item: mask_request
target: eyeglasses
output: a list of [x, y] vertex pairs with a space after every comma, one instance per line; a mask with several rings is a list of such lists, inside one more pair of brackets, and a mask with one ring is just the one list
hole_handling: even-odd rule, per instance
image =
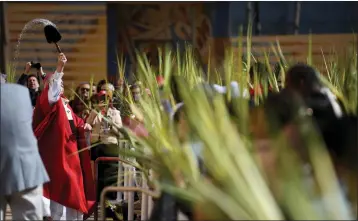
[[88, 88], [81, 88], [81, 91], [84, 92], [89, 92], [91, 90]]

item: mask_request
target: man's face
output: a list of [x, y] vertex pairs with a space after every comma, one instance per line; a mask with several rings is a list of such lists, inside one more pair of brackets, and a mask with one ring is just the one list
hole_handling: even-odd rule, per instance
[[80, 86], [79, 93], [80, 97], [85, 100], [89, 100], [90, 85], [88, 84], [84, 84]]
[[134, 87], [136, 88], [132, 88], [131, 90], [133, 98], [134, 101], [137, 102], [140, 100], [141, 96], [141, 91], [139, 87]]
[[34, 90], [38, 90], [39, 86], [39, 84], [37, 78], [32, 76], [33, 77], [29, 77], [28, 80], [28, 88]]
[[92, 95], [96, 94], [97, 92], [97, 88], [94, 84], [92, 87]]

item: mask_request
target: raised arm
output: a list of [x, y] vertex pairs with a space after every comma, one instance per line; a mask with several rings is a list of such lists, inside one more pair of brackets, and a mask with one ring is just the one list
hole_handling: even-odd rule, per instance
[[36, 107], [39, 106], [39, 107], [44, 114], [48, 114], [52, 109], [53, 105], [59, 100], [63, 92], [63, 86], [62, 79], [64, 66], [67, 60], [64, 54], [60, 54], [58, 58], [58, 64], [55, 73], [51, 74], [48, 75], [45, 80], [45, 87], [43, 92], [41, 93], [37, 103], [35, 109], [39, 109]]
[[37, 76], [39, 84], [40, 89], [42, 92], [44, 85], [44, 80], [46, 76], [46, 72], [45, 74], [41, 65], [40, 67], [37, 71]]
[[86, 121], [86, 123], [91, 124], [89, 125], [94, 126], [95, 124], [95, 120], [97, 116], [98, 115], [96, 111], [92, 110], [91, 111]]
[[63, 73], [64, 67], [67, 61], [67, 60], [64, 54], [62, 52], [58, 57], [58, 64], [55, 73], [51, 76], [50, 77], [48, 84], [49, 84], [48, 93], [48, 101], [50, 105], [52, 105], [56, 103], [60, 98], [63, 93], [64, 89], [63, 86], [63, 82], [62, 78], [64, 74]]
[[31, 67], [31, 62], [27, 62], [25, 66], [25, 68], [24, 72], [20, 77], [17, 82], [17, 83], [27, 87], [27, 81], [28, 75], [30, 71]]

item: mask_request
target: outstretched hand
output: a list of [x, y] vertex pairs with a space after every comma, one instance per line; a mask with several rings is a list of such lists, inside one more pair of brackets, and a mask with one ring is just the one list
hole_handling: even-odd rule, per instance
[[44, 78], [46, 74], [43, 70], [43, 69], [41, 66], [39, 70], [37, 70], [37, 75], [43, 77]]
[[91, 131], [92, 130], [92, 126], [90, 124], [86, 123], [85, 122], [84, 129], [86, 131]]
[[64, 53], [60, 53], [58, 56], [58, 62], [56, 71], [60, 73], [63, 72], [65, 64], [66, 64], [67, 60], [67, 59]]
[[27, 74], [29, 73], [32, 65], [31, 62], [27, 62], [25, 66], [25, 70], [24, 73]]

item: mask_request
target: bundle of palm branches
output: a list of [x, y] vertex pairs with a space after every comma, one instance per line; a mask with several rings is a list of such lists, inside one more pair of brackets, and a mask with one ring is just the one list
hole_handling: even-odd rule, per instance
[[6, 81], [9, 83], [16, 83], [16, 72], [12, 64], [8, 64], [6, 68]]
[[[169, 193], [191, 205], [196, 219], [273, 220], [292, 219], [353, 219], [357, 203], [354, 190], [356, 179], [352, 179], [353, 187], [344, 192], [329, 154], [321, 137], [314, 127], [309, 116], [303, 112], [295, 116], [296, 134], [302, 140], [301, 147], [307, 156], [304, 161], [292, 146], [292, 142], [285, 131], [278, 131], [269, 140], [269, 148], [265, 150], [259, 148], [260, 139], [250, 135], [253, 113], [249, 111], [248, 99], [239, 99], [234, 102], [234, 118], [228, 105], [234, 100], [229, 89], [225, 95], [217, 94], [209, 96], [205, 85], [209, 81], [230, 88], [230, 82], [235, 81], [239, 83], [241, 92], [249, 87], [254, 88], [263, 83], [264, 93], [254, 98], [257, 106], [266, 99], [268, 86], [279, 92], [279, 80], [284, 86], [284, 73], [288, 66], [278, 44], [276, 48], [281, 74], [278, 80], [266, 56], [265, 62], [269, 74], [264, 80], [260, 79], [260, 73], [254, 72], [254, 79], [249, 79], [249, 71], [251, 55], [249, 48], [246, 54], [250, 55], [243, 61], [242, 38], [239, 42], [238, 55], [234, 55], [232, 48], [228, 47], [221, 74], [216, 71], [209, 77], [209, 71], [205, 72], [194, 57], [193, 49], [188, 45], [184, 53], [166, 48], [159, 49], [159, 68], [152, 67], [144, 54], [137, 52], [137, 60], [138, 64], [136, 76], [152, 93], [144, 96], [140, 104], [140, 113], [143, 117], [145, 126], [149, 131], [149, 136], [144, 138], [137, 137], [129, 131], [131, 140], [135, 140], [135, 151], [130, 154], [136, 158], [144, 172], [150, 169], [158, 175], [155, 184], [163, 191]], [[322, 77], [322, 81], [331, 89], [342, 102], [349, 113], [356, 114], [357, 108], [357, 53], [354, 49], [349, 51], [345, 60], [337, 60], [329, 64], [326, 62], [327, 75]], [[164, 98], [174, 102], [171, 83], [172, 76], [179, 76], [178, 89], [184, 104], [185, 128], [173, 122], [161, 106], [161, 100]], [[159, 88], [156, 81], [156, 75], [164, 75], [165, 82], [161, 96], [157, 92]], [[206, 172], [201, 171], [198, 162], [198, 155], [195, 151], [194, 144], [200, 144], [201, 150], [199, 154], [200, 162], [204, 165]], [[255, 127], [266, 128], [269, 121], [264, 115]], [[186, 140], [180, 139], [179, 134], [185, 133]]]

